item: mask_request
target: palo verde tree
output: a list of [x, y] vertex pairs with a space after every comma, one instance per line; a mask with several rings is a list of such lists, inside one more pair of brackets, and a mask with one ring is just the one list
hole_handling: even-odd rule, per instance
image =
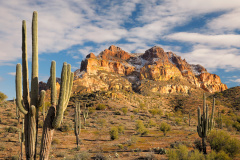
[[[38, 73], [38, 32], [37, 13], [35, 10], [33, 13], [32, 28], [32, 67], [31, 88], [31, 92], [29, 92], [28, 72], [27, 49], [27, 39], [26, 22], [27, 21], [23, 20], [22, 29], [22, 65], [17, 63], [16, 70], [16, 104], [20, 111], [24, 114], [24, 118], [25, 148], [26, 159], [31, 160], [36, 159], [38, 124], [38, 117], [39, 107], [43, 105], [45, 95], [45, 91], [41, 91], [39, 98]], [[44, 122], [40, 155], [40, 159], [48, 159], [51, 144], [53, 135], [53, 130], [59, 127], [63, 118], [63, 114], [67, 106], [70, 96], [72, 86], [73, 82], [73, 74], [71, 71], [71, 65], [65, 62], [62, 69], [61, 80], [60, 94], [57, 106], [56, 99], [56, 64], [53, 60], [51, 68], [51, 105], [52, 105], [49, 109], [48, 114]]]

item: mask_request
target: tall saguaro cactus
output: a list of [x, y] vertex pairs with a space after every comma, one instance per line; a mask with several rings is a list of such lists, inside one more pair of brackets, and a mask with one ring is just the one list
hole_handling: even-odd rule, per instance
[[[24, 126], [25, 134], [25, 146], [26, 158], [29, 159], [34, 159], [34, 156], [36, 152], [35, 148], [37, 144], [37, 133], [38, 113], [38, 109], [40, 105], [43, 100], [42, 95], [46, 94], [45, 93], [44, 90], [39, 98], [38, 94], [38, 52], [36, 51], [37, 47], [37, 13], [35, 10], [33, 13], [33, 22], [32, 26], [33, 30], [32, 32], [32, 36], [34, 40], [33, 44], [32, 61], [32, 69], [31, 92], [31, 97], [30, 99], [29, 91], [28, 72], [27, 51], [27, 47], [26, 24], [25, 20], [23, 21], [22, 30], [22, 67], [21, 64], [17, 64], [16, 71], [16, 102], [17, 106], [21, 112], [25, 115], [25, 128]], [[22, 94], [22, 87], [23, 89], [23, 97]], [[22, 75], [23, 77], [23, 84], [22, 81]]]
[[80, 106], [80, 102], [75, 102], [75, 119], [74, 123], [75, 121], [74, 126], [75, 124], [74, 128], [76, 139], [77, 144], [77, 148], [78, 150], [79, 142], [79, 135], [81, 131], [81, 113]]
[[208, 131], [210, 131], [214, 126], [214, 115], [215, 103], [215, 99], [213, 99], [212, 113], [210, 118], [209, 119], [208, 112], [208, 105], [206, 105], [206, 98], [204, 93], [203, 98], [203, 113], [201, 116], [201, 111], [199, 106], [198, 109], [198, 122], [197, 131], [200, 138], [201, 136], [202, 140], [203, 153], [206, 154], [206, 139]]
[[[32, 66], [31, 89], [31, 97], [29, 91], [28, 72], [27, 49], [26, 23], [24, 19], [22, 29], [22, 65], [17, 63], [16, 70], [16, 104], [19, 109], [25, 116], [24, 128], [25, 138], [25, 145], [26, 159], [31, 160], [36, 159], [37, 140], [38, 126], [38, 108], [44, 104], [45, 91], [41, 91], [39, 98], [38, 75], [38, 36], [37, 29], [38, 31], [37, 22], [37, 13], [36, 11], [33, 12], [32, 29]], [[51, 68], [51, 103], [52, 105], [49, 110], [46, 118], [44, 122], [41, 149], [40, 155], [40, 159], [48, 160], [48, 156], [51, 144], [53, 133], [53, 129], [59, 127], [62, 119], [64, 111], [66, 108], [71, 94], [71, 90], [73, 82], [73, 75], [74, 75], [71, 71], [71, 64], [64, 63], [62, 71], [61, 80], [61, 84], [59, 101], [57, 106], [56, 99], [56, 65], [53, 60]], [[21, 94], [23, 90], [23, 95]], [[56, 109], [56, 114], [54, 113]]]

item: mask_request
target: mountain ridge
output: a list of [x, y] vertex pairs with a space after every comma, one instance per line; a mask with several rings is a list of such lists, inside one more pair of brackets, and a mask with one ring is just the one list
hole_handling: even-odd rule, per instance
[[[220, 78], [218, 75], [209, 73], [204, 67], [198, 64], [190, 64], [184, 59], [177, 55], [172, 52], [165, 52], [160, 46], [155, 46], [147, 50], [143, 54], [139, 54], [129, 53], [123, 50], [119, 47], [112, 45], [107, 49], [106, 49], [96, 56], [92, 53], [88, 54], [84, 60], [82, 60], [79, 74], [76, 74], [76, 82], [81, 77], [78, 75], [85, 76], [93, 76], [99, 77], [100, 72], [106, 71], [105, 75], [106, 74], [115, 74], [120, 75], [121, 78], [124, 78], [132, 84], [132, 89], [138, 92], [142, 81], [145, 80], [150, 80], [154, 83], [161, 82], [170, 82], [169, 84], [160, 87], [159, 85], [155, 84], [155, 87], [149, 88], [151, 92], [170, 93], [189, 93], [193, 89], [200, 88], [210, 93], [223, 91], [227, 89], [226, 85], [222, 83]], [[173, 80], [179, 80], [179, 84], [177, 83], [174, 84], [169, 81]], [[186, 81], [190, 84], [184, 85], [180, 84], [184, 81]], [[85, 82], [81, 80], [83, 84], [84, 87]]]

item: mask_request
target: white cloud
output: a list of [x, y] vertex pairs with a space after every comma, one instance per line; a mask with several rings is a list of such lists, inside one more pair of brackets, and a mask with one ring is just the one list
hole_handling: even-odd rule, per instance
[[209, 45], [215, 47], [240, 47], [240, 35], [229, 34], [215, 35], [208, 35], [196, 33], [179, 32], [177, 33], [171, 34], [166, 36], [166, 38], [170, 39], [175, 40], [192, 43], [194, 44], [198, 43], [200, 44]]
[[16, 72], [10, 72], [7, 74], [14, 76], [16, 75]]
[[233, 79], [229, 81], [233, 82], [240, 83], [240, 79], [237, 79], [233, 80]]

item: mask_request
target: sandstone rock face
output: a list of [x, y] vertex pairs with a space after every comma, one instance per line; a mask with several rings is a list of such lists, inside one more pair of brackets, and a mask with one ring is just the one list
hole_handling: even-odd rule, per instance
[[[82, 61], [79, 75], [84, 72], [86, 77], [76, 79], [76, 82], [80, 82], [90, 90], [100, 90], [100, 88], [109, 89], [131, 89], [131, 86], [137, 90], [141, 90], [141, 83], [145, 80], [149, 80], [157, 82], [166, 82], [165, 85], [156, 85], [150, 88], [151, 92], [170, 93], [187, 93], [193, 88], [201, 88], [209, 92], [217, 92], [222, 91], [227, 89], [226, 85], [221, 83], [220, 77], [214, 74], [208, 73], [204, 67], [200, 65], [194, 65], [187, 63], [185, 59], [183, 59], [175, 54], [171, 52], [166, 52], [160, 47], [156, 46], [151, 48], [147, 50], [142, 54], [131, 54], [126, 52], [120, 48], [113, 45], [103, 51], [97, 56], [92, 53], [87, 55], [86, 59]], [[112, 74], [121, 76], [116, 81], [111, 78], [107, 78]], [[121, 83], [118, 83], [120, 79]], [[126, 82], [126, 85], [122, 84]]]

